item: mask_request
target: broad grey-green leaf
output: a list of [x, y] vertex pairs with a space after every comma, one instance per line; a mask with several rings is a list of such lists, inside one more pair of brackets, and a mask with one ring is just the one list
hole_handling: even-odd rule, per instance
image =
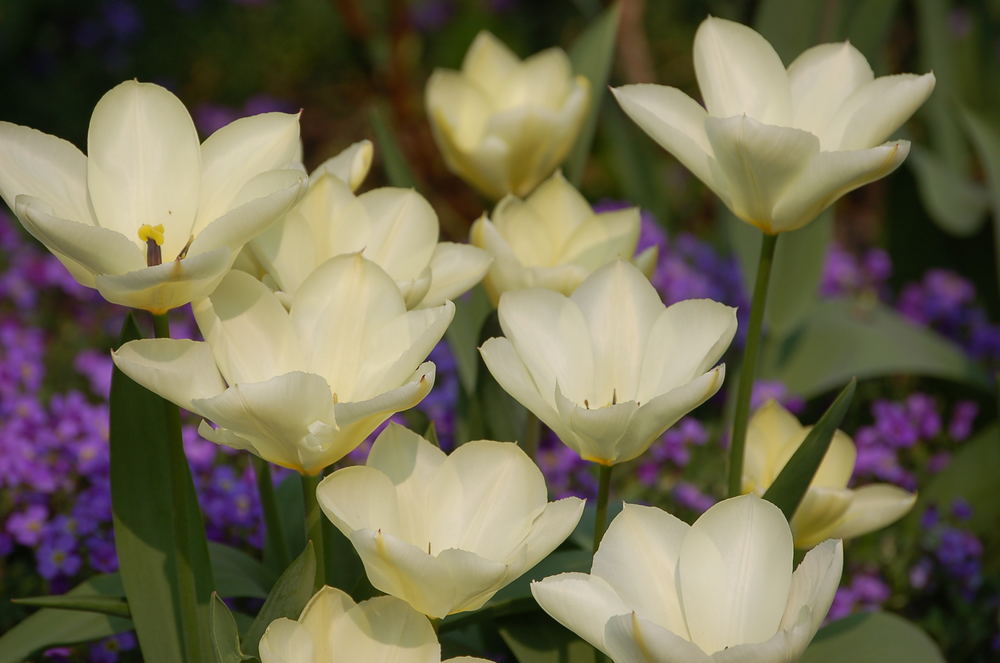
[[951, 168], [932, 152], [920, 145], [913, 144], [907, 162], [916, 176], [918, 184], [917, 190], [929, 215], [941, 228], [956, 236], [967, 237], [977, 232], [990, 205], [990, 195], [983, 186]]
[[946, 663], [934, 641], [916, 625], [896, 615], [882, 612], [873, 612], [855, 615], [836, 621], [822, 628], [801, 658], [799, 663], [885, 663], [889, 662], [922, 663]]
[[311, 540], [306, 545], [302, 552], [283, 573], [276, 582], [260, 611], [241, 641], [243, 651], [252, 656], [257, 656], [260, 639], [269, 624], [276, 619], [283, 617], [297, 619], [306, 604], [313, 594], [314, 583], [317, 562]]

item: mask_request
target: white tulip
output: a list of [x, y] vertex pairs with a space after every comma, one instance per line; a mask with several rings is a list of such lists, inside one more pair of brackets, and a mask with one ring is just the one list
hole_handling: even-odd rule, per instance
[[331, 257], [348, 253], [359, 253], [378, 264], [396, 281], [409, 308], [437, 306], [462, 294], [482, 279], [490, 263], [489, 254], [475, 247], [451, 242], [438, 242], [439, 226], [437, 215], [426, 199], [412, 189], [383, 187], [356, 196], [354, 192], [367, 173], [372, 159], [372, 146], [368, 140], [353, 145], [317, 168], [311, 175], [308, 192], [283, 220], [255, 239], [249, 246], [260, 267], [289, 298], [315, 268]]
[[616, 260], [589, 276], [570, 297], [545, 289], [531, 289], [504, 293], [499, 302], [499, 319], [506, 338], [491, 338], [480, 349], [485, 363], [502, 388], [533, 413], [584, 459], [608, 466], [627, 461], [641, 455], [657, 437], [680, 418], [715, 394], [724, 380], [725, 365], [713, 366], [726, 350], [736, 331], [736, 309], [707, 299], [682, 301], [665, 308], [653, 286], [632, 264]]
[[297, 201], [307, 181], [301, 167], [298, 115], [273, 112], [240, 119], [218, 130], [201, 145], [189, 113], [173, 94], [156, 84], [125, 81], [104, 95], [93, 110], [88, 137], [88, 157], [67, 141], [21, 126], [0, 121], [0, 194], [27, 230], [57, 256], [82, 285], [97, 289], [108, 301], [161, 313], [209, 294], [227, 273], [244, 244], [270, 226]]
[[927, 99], [936, 84], [934, 74], [905, 74], [875, 78], [864, 56], [848, 42], [818, 45], [802, 53], [786, 70], [772, 46], [750, 27], [713, 17], [704, 20], [696, 33], [694, 47], [695, 71], [705, 108], [676, 88], [649, 84], [625, 86], [612, 90], [626, 113], [646, 132], [719, 196], [735, 215], [770, 235], [804, 226], [845, 193], [888, 174], [901, 164], [910, 150], [908, 141], [883, 142]]
[[[885, 527], [905, 515], [915, 503], [916, 495], [891, 484], [873, 484], [854, 489], [846, 487], [854, 469], [857, 451], [850, 437], [838, 429], [833, 436], [830, 446], [791, 521], [796, 547], [809, 548], [828, 538], [848, 539]], [[771, 400], [754, 413], [749, 423], [743, 477], [743, 491], [763, 495], [810, 432], [790, 413], [775, 401]]]
[[[327, 586], [320, 589], [309, 601], [298, 620], [281, 618], [271, 622], [260, 640], [259, 649], [262, 663], [372, 663], [388, 661], [395, 663], [441, 663], [441, 649], [430, 621], [403, 602], [392, 597], [376, 597], [357, 604], [343, 591]], [[489, 663], [484, 659], [470, 657], [449, 658], [445, 663]]]
[[[568, 295], [592, 272], [616, 259], [633, 259], [640, 233], [640, 217], [638, 207], [595, 213], [580, 193], [558, 171], [524, 200], [508, 195], [496, 206], [491, 219], [484, 215], [473, 224], [470, 233], [470, 241], [493, 255], [493, 262], [485, 281], [486, 289], [495, 302], [503, 292], [534, 287], [551, 289]], [[654, 269], [657, 257], [657, 247], [652, 247], [635, 256], [634, 261], [647, 275]]]
[[206, 341], [150, 339], [129, 342], [113, 354], [116, 365], [129, 377], [168, 400], [217, 424], [216, 429], [202, 422], [198, 432], [213, 442], [251, 451], [266, 460], [312, 476], [344, 456], [393, 413], [413, 407], [430, 391], [436, 374], [433, 362], [421, 363], [442, 336], [455, 312], [451, 301], [434, 308], [408, 312], [394, 281], [377, 265], [355, 254], [330, 259], [314, 272], [297, 291], [288, 311], [270, 289], [244, 272], [232, 271], [210, 297], [194, 303], [195, 317]]
[[809, 552], [793, 573], [793, 536], [779, 508], [750, 494], [716, 503], [691, 526], [657, 508], [627, 504], [610, 525], [595, 556], [591, 574], [564, 573], [531, 584], [532, 595], [549, 615], [619, 663], [788, 663], [798, 660], [827, 614], [841, 577], [843, 558], [841, 541], [829, 540]]
[[569, 58], [560, 48], [549, 48], [522, 61], [489, 32], [479, 33], [465, 56], [461, 72], [439, 69], [433, 73], [426, 88], [425, 103], [434, 137], [449, 169], [492, 199], [497, 200], [509, 193], [524, 197], [558, 167], [568, 154], [581, 128], [589, 102], [590, 83], [584, 76], [574, 76]]
[[372, 446], [367, 465], [339, 469], [320, 483], [316, 498], [327, 517], [348, 537], [360, 555], [372, 586], [408, 602], [415, 610], [434, 618], [479, 608], [499, 590], [549, 555], [573, 530], [581, 518], [584, 502], [574, 497], [547, 503], [546, 485], [541, 471], [516, 444], [481, 440], [463, 444], [449, 456], [415, 433], [392, 423]]

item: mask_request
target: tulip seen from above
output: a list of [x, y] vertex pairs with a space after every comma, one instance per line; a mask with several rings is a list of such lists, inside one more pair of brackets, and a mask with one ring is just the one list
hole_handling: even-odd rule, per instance
[[[838, 430], [790, 523], [797, 548], [809, 548], [828, 538], [848, 539], [880, 529], [894, 522], [907, 513], [916, 501], [916, 495], [891, 484], [872, 484], [852, 489], [847, 486], [853, 472], [857, 451], [850, 437]], [[804, 440], [810, 429], [801, 425], [796, 418], [778, 403], [772, 399], [755, 412], [750, 420], [747, 437], [746, 460], [743, 470], [743, 491], [763, 495]]]
[[425, 105], [434, 137], [449, 169], [491, 199], [498, 200], [508, 194], [524, 197], [554, 171], [567, 156], [581, 130], [589, 102], [590, 83], [584, 76], [573, 75], [571, 62], [563, 50], [551, 47], [522, 61], [491, 33], [483, 31], [478, 34], [465, 56], [461, 71], [438, 69], [432, 75], [425, 90]]
[[465, 443], [448, 455], [417, 434], [392, 423], [376, 439], [365, 466], [344, 467], [325, 478], [317, 488], [317, 499], [324, 513], [357, 549], [372, 586], [409, 603], [416, 610], [436, 620], [457, 612], [479, 609], [498, 591], [546, 557], [574, 530], [582, 514], [584, 501], [571, 497], [548, 503], [544, 477], [536, 465], [516, 444], [482, 440]]
[[244, 244], [273, 224], [300, 198], [307, 180], [301, 164], [298, 115], [272, 112], [240, 119], [216, 131], [200, 146], [190, 114], [173, 94], [156, 84], [125, 81], [106, 93], [97, 104], [90, 121], [87, 156], [67, 141], [22, 126], [0, 121], [0, 194], [27, 230], [57, 257], [83, 286], [97, 289], [108, 301], [160, 314], [209, 294], [227, 273]]

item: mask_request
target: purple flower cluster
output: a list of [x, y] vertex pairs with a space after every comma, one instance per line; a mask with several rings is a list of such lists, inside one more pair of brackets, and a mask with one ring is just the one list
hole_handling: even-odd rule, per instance
[[892, 593], [889, 585], [877, 570], [868, 569], [858, 571], [854, 573], [849, 583], [844, 584], [837, 590], [826, 621], [833, 621], [856, 612], [878, 611], [888, 600]]
[[964, 525], [972, 517], [972, 508], [965, 500], [957, 499], [952, 502], [949, 513], [941, 514], [936, 506], [929, 506], [921, 518], [921, 547], [924, 552], [909, 570], [909, 579], [912, 587], [923, 592], [930, 592], [944, 587], [957, 592], [964, 599], [971, 600], [984, 581], [982, 567], [984, 548], [978, 537]]
[[[901, 401], [877, 400], [871, 405], [872, 423], [859, 429], [853, 437], [858, 450], [853, 479], [875, 479], [892, 483], [913, 491], [917, 486], [916, 468], [924, 467], [933, 474], [947, 467], [954, 446], [968, 437], [978, 411], [977, 403], [970, 401], [961, 401], [953, 405], [950, 418], [944, 417], [933, 397], [922, 393], [913, 393]], [[931, 453], [927, 461], [917, 457], [919, 453]]]
[[888, 299], [887, 279], [892, 275], [892, 263], [890, 257], [884, 250], [877, 248], [867, 249], [858, 255], [850, 252], [837, 242], [833, 242], [828, 250], [821, 280], [820, 291], [823, 296], [860, 295], [874, 294], [880, 299]]

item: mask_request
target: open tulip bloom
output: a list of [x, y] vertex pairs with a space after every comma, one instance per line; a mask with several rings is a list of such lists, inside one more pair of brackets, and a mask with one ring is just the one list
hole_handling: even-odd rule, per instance
[[[503, 292], [534, 287], [542, 287], [569, 295], [591, 272], [616, 259], [632, 260], [639, 239], [640, 219], [638, 207], [596, 213], [578, 191], [558, 171], [524, 200], [512, 195], [507, 196], [496, 206], [491, 219], [484, 215], [474, 223], [470, 231], [470, 240], [494, 257], [484, 286], [495, 302]], [[633, 262], [648, 275], [655, 267], [658, 251], [654, 245], [635, 256]]]
[[354, 191], [367, 173], [372, 157], [371, 142], [361, 141], [321, 165], [311, 174], [308, 190], [303, 198], [282, 220], [252, 242], [250, 248], [266, 274], [270, 276], [285, 297], [291, 296], [314, 269], [332, 256], [357, 252], [377, 263], [396, 281], [409, 308], [437, 306], [462, 294], [482, 279], [490, 263], [489, 254], [473, 246], [449, 242], [438, 242], [439, 226], [437, 215], [423, 196], [411, 189], [383, 187], [355, 196]]
[[751, 494], [722, 501], [709, 509], [692, 526], [655, 507], [626, 505], [609, 527], [596, 554], [590, 574], [564, 573], [531, 584], [532, 595], [549, 615], [619, 663], [786, 663], [798, 660], [827, 614], [841, 577], [843, 558], [841, 541], [830, 539], [809, 552], [793, 573], [793, 544], [788, 524], [778, 507]]
[[394, 281], [374, 263], [354, 254], [330, 259], [314, 272], [295, 293], [288, 311], [269, 288], [244, 272], [232, 271], [210, 297], [194, 303], [195, 316], [206, 342], [168, 339], [147, 339], [126, 343], [113, 356], [119, 369], [146, 388], [218, 425], [215, 429], [203, 422], [198, 431], [210, 441], [249, 451], [269, 461], [312, 476], [347, 454], [391, 414], [415, 406], [430, 391], [436, 374], [433, 362], [421, 363], [441, 337], [455, 313], [451, 301], [436, 307], [409, 312]]
[[[791, 520], [791, 525], [797, 548], [809, 548], [828, 538], [848, 539], [880, 529], [894, 522], [907, 513], [916, 501], [916, 495], [891, 484], [872, 484], [853, 489], [846, 487], [854, 469], [857, 451], [850, 437], [838, 430], [834, 435], [829, 448]], [[809, 428], [801, 425], [795, 417], [775, 401], [771, 400], [755, 412], [749, 423], [745, 464], [743, 470], [743, 491], [762, 495], [770, 486], [808, 434]]]
[[482, 440], [465, 443], [448, 455], [412, 431], [391, 423], [374, 443], [365, 466], [344, 467], [323, 480], [317, 489], [317, 499], [324, 513], [351, 542], [360, 556], [372, 586], [409, 603], [416, 610], [434, 619], [482, 607], [495, 593], [546, 557], [574, 530], [582, 514], [584, 501], [571, 497], [548, 503], [546, 485], [541, 471], [516, 444]]
[[307, 180], [301, 166], [298, 115], [272, 112], [238, 120], [218, 130], [201, 145], [189, 113], [174, 95], [158, 85], [127, 80], [106, 93], [95, 107], [89, 127], [87, 157], [67, 141], [21, 126], [0, 121], [0, 194], [27, 230], [57, 256], [82, 285], [97, 289], [108, 301], [160, 313], [209, 294], [228, 272], [243, 245], [282, 216], [300, 196]]
[[934, 74], [905, 74], [875, 78], [864, 56], [848, 42], [818, 45], [802, 53], [786, 70], [776, 52], [764, 38], [748, 27], [711, 16], [700, 25], [694, 41], [695, 71], [705, 108], [676, 88], [647, 84], [623, 86], [613, 91], [624, 111], [644, 130], [719, 196], [735, 215], [770, 235], [800, 228], [848, 191], [887, 175], [902, 163], [909, 151], [908, 141], [883, 142], [927, 99], [935, 84]]
[[[378, 597], [356, 604], [349, 595], [338, 589], [326, 585], [316, 593], [303, 610], [298, 621], [284, 618], [271, 622], [260, 641], [259, 649], [262, 663], [416, 663], [441, 663], [441, 648], [430, 622], [399, 599], [386, 596]], [[463, 656], [449, 659], [444, 663], [489, 663], [484, 659]]]
[[461, 72], [437, 69], [428, 81], [425, 97], [426, 109], [434, 137], [449, 169], [492, 199], [497, 200], [509, 193], [524, 197], [558, 167], [568, 154], [582, 126], [588, 105], [590, 85], [586, 77], [573, 75], [571, 63], [565, 52], [557, 48], [547, 49], [522, 61], [489, 32], [479, 33], [465, 56]]
[[504, 293], [499, 302], [499, 321], [506, 337], [489, 339], [480, 349], [484, 362], [501, 387], [534, 414], [585, 460], [611, 466], [638, 457], [672, 424], [716, 393], [724, 380], [724, 365], [714, 366], [730, 344], [737, 327], [735, 309], [710, 300], [687, 300], [665, 307], [654, 288], [636, 267], [619, 259], [592, 273], [570, 297], [546, 289], [530, 289]]

